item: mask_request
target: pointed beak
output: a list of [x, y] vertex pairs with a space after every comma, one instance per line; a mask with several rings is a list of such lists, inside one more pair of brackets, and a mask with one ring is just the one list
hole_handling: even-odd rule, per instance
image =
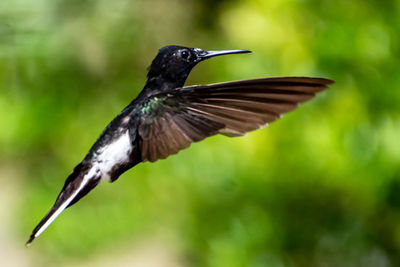
[[233, 54], [250, 53], [252, 52], [248, 50], [221, 50], [219, 51], [202, 51], [202, 53], [197, 56], [202, 60], [217, 56], [224, 55]]

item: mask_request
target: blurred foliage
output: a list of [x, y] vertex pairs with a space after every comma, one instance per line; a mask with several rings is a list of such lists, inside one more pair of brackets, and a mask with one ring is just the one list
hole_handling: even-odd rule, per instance
[[[0, 218], [3, 224], [0, 240], [2, 266], [110, 266], [150, 266], [146, 260], [156, 261], [155, 266], [245, 266], [249, 267], [316, 266], [400, 266], [400, 109], [400, 2], [395, 0], [336, 0], [247, 0], [241, 1], [145, 0], [35, 0], [0, 1], [0, 165], [1, 197]], [[206, 83], [269, 76], [319, 76], [334, 79], [336, 84], [313, 100], [264, 129], [240, 138], [212, 137], [170, 158], [154, 163], [141, 164], [120, 177], [117, 182], [100, 186], [74, 207], [65, 211], [27, 251], [23, 245], [33, 227], [51, 206], [70, 171], [80, 161], [107, 123], [138, 94], [145, 81], [146, 70], [158, 48], [168, 44], [177, 44], [206, 49], [250, 49], [254, 54], [220, 57], [202, 63], [193, 70], [187, 84]]]

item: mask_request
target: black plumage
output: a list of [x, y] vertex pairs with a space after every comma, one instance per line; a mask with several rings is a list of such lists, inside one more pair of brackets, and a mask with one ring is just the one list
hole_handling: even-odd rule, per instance
[[313, 98], [315, 94], [327, 88], [333, 81], [321, 78], [297, 77], [265, 78], [183, 87], [187, 77], [192, 69], [198, 62], [214, 56], [250, 52], [245, 50], [207, 51], [179, 46], [167, 46], [160, 49], [149, 69], [147, 82], [143, 90], [104, 130], [83, 160], [76, 166], [63, 187], [53, 206], [33, 231], [27, 243], [28, 245], [66, 208], [74, 204], [103, 180], [114, 181], [124, 172], [141, 162], [163, 159], [209, 136], [220, 134], [232, 137], [244, 135], [248, 132], [265, 126], [285, 113], [294, 109], [301, 103]]

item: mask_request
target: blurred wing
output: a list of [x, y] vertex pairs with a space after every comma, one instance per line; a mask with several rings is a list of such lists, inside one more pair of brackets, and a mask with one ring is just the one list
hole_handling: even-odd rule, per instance
[[177, 88], [169, 92], [160, 94], [149, 99], [142, 107], [141, 112], [142, 116], [139, 125], [139, 142], [143, 161], [155, 161], [176, 153], [180, 150], [188, 147], [190, 143], [199, 141], [209, 136], [220, 133], [229, 136], [240, 136], [264, 126], [278, 118], [283, 114], [296, 108], [298, 104], [306, 101], [314, 97], [316, 93], [326, 89], [328, 84], [334, 83], [330, 80], [319, 78], [295, 77], [286, 77], [284, 78], [265, 78], [195, 86]]

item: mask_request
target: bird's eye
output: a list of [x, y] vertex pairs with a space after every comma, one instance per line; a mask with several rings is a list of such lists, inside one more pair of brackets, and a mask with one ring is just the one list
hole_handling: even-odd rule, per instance
[[185, 50], [182, 50], [180, 53], [180, 57], [186, 60], [188, 60], [190, 58], [190, 54], [189, 51]]

